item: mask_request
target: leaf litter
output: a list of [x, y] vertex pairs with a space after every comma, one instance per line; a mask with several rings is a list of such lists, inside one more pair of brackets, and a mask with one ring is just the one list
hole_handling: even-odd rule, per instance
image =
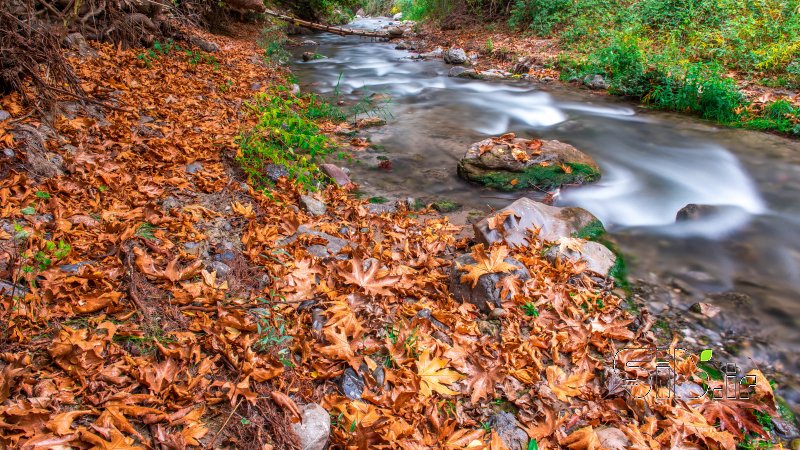
[[[48, 141], [48, 150], [63, 157], [67, 173], [40, 180], [16, 166], [0, 182], [3, 255], [0, 264], [3, 283], [23, 282], [28, 288], [2, 295], [4, 337], [0, 351], [0, 439], [7, 448], [298, 448], [298, 438], [285, 431], [302, 416], [299, 405], [317, 401], [334, 417], [330, 444], [345, 448], [504, 448], [502, 436], [485, 425], [501, 404], [508, 404], [535, 448], [658, 448], [677, 445], [731, 449], [749, 435], [768, 436], [754, 413], [776, 413], [772, 386], [759, 382], [750, 401], [661, 401], [651, 389], [636, 399], [609, 383], [609, 367], [629, 361], [614, 359], [617, 348], [654, 346], [655, 336], [624, 309], [608, 283], [586, 275], [580, 265], [552, 265], [543, 256], [546, 245], [532, 238], [528, 247], [473, 246], [476, 264], [453, 268], [453, 256], [470, 251], [467, 241], [455, 239], [459, 228], [437, 215], [413, 216], [406, 210], [375, 216], [345, 189], [329, 187], [320, 192], [329, 213], [312, 217], [299, 207], [302, 188], [283, 179], [269, 192], [242, 188], [232, 163], [237, 135], [252, 126], [254, 118], [241, 112], [255, 82], [280, 83], [283, 75], [253, 58], [258, 50], [246, 39], [213, 37], [220, 42], [219, 70], [200, 70], [179, 58], [164, 58], [144, 67], [133, 51], [95, 44], [99, 56], [74, 64], [87, 90], [121, 108], [108, 112], [102, 123], [89, 117], [59, 118], [52, 123], [64, 142]], [[458, 270], [462, 281], [474, 286], [482, 275], [516, 270], [505, 258], [521, 261], [531, 278], [503, 277], [504, 316], [488, 318], [474, 306], [454, 300], [448, 289], [449, 271]], [[223, 244], [210, 226], [222, 220], [241, 267], [223, 275], [206, 259], [188, 250], [187, 243]], [[335, 258], [310, 254], [306, 238], [284, 242], [302, 226], [349, 242]], [[680, 353], [670, 366], [678, 381], [718, 386], [723, 382], [699, 377], [697, 356]], [[347, 399], [335, 384], [348, 367], [365, 380], [360, 400]], [[51, 257], [23, 274], [11, 273], [20, 258], [40, 252]], [[54, 261], [50, 242], [67, 242], [71, 250]], [[7, 145], [18, 146], [4, 122], [0, 135]], [[2, 98], [4, 109], [19, 111], [18, 98]], [[188, 174], [185, 165], [197, 161], [203, 165], [200, 173]], [[179, 208], [166, 208], [166, 198], [180, 198]], [[15, 250], [16, 235], [24, 236], [25, 250]], [[219, 201], [201, 202], [208, 193]], [[555, 244], [572, 249], [571, 240]], [[30, 126], [46, 126], [29, 117]]]

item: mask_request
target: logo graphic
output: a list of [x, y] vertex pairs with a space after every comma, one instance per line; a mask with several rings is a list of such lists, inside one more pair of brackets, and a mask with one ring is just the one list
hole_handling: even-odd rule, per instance
[[[675, 368], [679, 361], [675, 356], [687, 354], [686, 349], [665, 347], [628, 347], [616, 351], [614, 362], [614, 372], [622, 381], [622, 386], [628, 395], [636, 399], [643, 399], [653, 392], [658, 400], [689, 400], [709, 396], [711, 400], [726, 399], [748, 400], [757, 380], [755, 375], [740, 376], [739, 368], [733, 363], [722, 364], [720, 372], [704, 364], [698, 366], [699, 376], [703, 381], [701, 385], [689, 382], [677, 385], [678, 377]], [[700, 363], [705, 363], [712, 360], [714, 352], [710, 349], [702, 350], [698, 357]]]

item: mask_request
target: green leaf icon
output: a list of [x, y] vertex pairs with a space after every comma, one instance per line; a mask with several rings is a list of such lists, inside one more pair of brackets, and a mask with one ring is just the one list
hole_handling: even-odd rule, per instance
[[707, 350], [703, 350], [700, 354], [700, 361], [703, 362], [709, 361], [712, 359], [713, 353], [711, 349], [705, 349]]

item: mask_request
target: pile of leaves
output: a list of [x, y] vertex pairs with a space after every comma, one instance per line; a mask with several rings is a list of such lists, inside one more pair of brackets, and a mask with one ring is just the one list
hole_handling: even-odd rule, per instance
[[[8, 175], [0, 181], [0, 279], [3, 338], [0, 351], [0, 439], [7, 448], [296, 448], [300, 443], [289, 430], [304, 403], [319, 402], [332, 416], [331, 444], [349, 448], [505, 448], [508, 439], [489, 419], [501, 410], [514, 414], [529, 448], [654, 448], [683, 445], [731, 449], [744, 439], [768, 437], [756, 415], [775, 413], [773, 389], [758, 371], [751, 401], [714, 400], [664, 401], [638, 383], [630, 396], [609, 368], [626, 364], [637, 355], [613, 356], [623, 347], [652, 347], [651, 317], [633, 317], [623, 310], [608, 281], [589, 276], [581, 266], [544, 260], [544, 243], [532, 238], [528, 247], [475, 246], [454, 237], [459, 229], [438, 215], [414, 217], [402, 207], [397, 213], [376, 215], [345, 189], [329, 187], [314, 195], [326, 204], [327, 214], [313, 216], [300, 207], [303, 188], [283, 178], [270, 190], [256, 191], [244, 184], [235, 165], [238, 137], [256, 125], [242, 102], [282, 77], [262, 61], [252, 40], [214, 37], [221, 49], [215, 66], [194, 63], [177, 53], [144, 64], [135, 51], [94, 44], [98, 56], [75, 63], [84, 90], [112, 106], [101, 112], [76, 105], [50, 125], [26, 114], [16, 94], [1, 99], [3, 109], [48, 136], [48, 157], [63, 161], [62, 174], [44, 178], [26, 170], [25, 149], [11, 120], [0, 123], [0, 137], [23, 161], [2, 160]], [[448, 284], [453, 270], [458, 282], [472, 284], [485, 274], [510, 272], [506, 256], [521, 262], [531, 275], [525, 280], [511, 274], [502, 278], [503, 308], [489, 316], [451, 296]], [[670, 367], [678, 382], [718, 387], [722, 382], [700, 377], [698, 357], [678, 352]], [[339, 380], [347, 370], [365, 385], [352, 399], [343, 394]], [[327, 245], [333, 237], [344, 245], [326, 257], [311, 249]], [[470, 251], [477, 264], [453, 266], [453, 256]], [[631, 372], [652, 368], [656, 362], [647, 361]]]

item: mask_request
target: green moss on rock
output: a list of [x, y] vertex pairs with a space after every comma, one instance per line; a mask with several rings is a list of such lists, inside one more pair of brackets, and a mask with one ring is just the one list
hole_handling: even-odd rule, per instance
[[600, 178], [600, 171], [588, 165], [575, 163], [566, 164], [572, 169], [570, 173], [565, 172], [559, 165], [529, 167], [522, 172], [488, 171], [478, 174], [459, 168], [467, 178], [492, 188], [504, 191], [509, 191], [532, 188], [551, 190], [567, 184], [577, 184], [596, 181]]

